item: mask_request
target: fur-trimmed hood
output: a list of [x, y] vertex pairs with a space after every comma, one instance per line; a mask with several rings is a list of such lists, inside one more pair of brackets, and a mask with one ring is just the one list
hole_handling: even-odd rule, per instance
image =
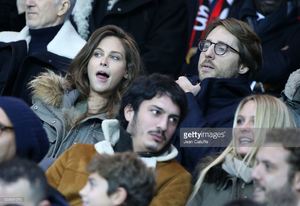
[[64, 93], [69, 90], [71, 89], [71, 87], [69, 83], [65, 78], [60, 75], [55, 74], [53, 71], [43, 72], [40, 76], [37, 77], [29, 83], [29, 86], [32, 90], [32, 97], [33, 103], [38, 100], [42, 101], [47, 104], [55, 107], [59, 107], [62, 105]]

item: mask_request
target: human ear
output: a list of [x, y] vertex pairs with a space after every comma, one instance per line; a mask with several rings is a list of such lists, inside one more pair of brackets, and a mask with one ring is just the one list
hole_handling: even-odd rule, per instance
[[239, 66], [238, 73], [242, 75], [247, 73], [249, 70], [250, 69], [242, 64]]
[[60, 16], [62, 16], [66, 14], [70, 8], [70, 1], [68, 0], [61, 0], [61, 3], [60, 3], [57, 15]]
[[110, 196], [111, 200], [113, 203], [113, 205], [121, 205], [126, 201], [127, 195], [127, 191], [122, 187], [118, 187], [116, 191], [112, 194]]
[[124, 116], [127, 121], [130, 122], [132, 121], [134, 115], [134, 111], [131, 105], [127, 105], [124, 109]]
[[124, 78], [127, 79], [128, 79], [129, 75], [127, 70], [125, 74], [124, 73]]
[[293, 182], [293, 186], [295, 189], [295, 190], [299, 192], [300, 190], [300, 172], [299, 171], [295, 173]]

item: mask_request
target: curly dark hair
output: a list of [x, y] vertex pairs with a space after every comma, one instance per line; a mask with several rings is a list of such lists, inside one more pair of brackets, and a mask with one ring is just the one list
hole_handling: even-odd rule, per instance
[[139, 206], [148, 206], [152, 199], [154, 194], [155, 186], [155, 182], [154, 171], [146, 166], [138, 157], [135, 153], [129, 152], [125, 152], [123, 153], [115, 153], [114, 155], [102, 154], [97, 154], [90, 163], [87, 168], [89, 173], [96, 173], [106, 180], [108, 183], [108, 189], [107, 194], [110, 195], [117, 191], [118, 187], [123, 187], [127, 193], [127, 197], [125, 201], [122, 205], [126, 206], [130, 206], [134, 205]]

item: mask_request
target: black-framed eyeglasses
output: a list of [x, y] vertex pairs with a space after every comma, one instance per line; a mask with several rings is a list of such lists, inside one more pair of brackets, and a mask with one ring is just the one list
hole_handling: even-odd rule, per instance
[[7, 130], [13, 130], [14, 128], [10, 126], [6, 126], [1, 123], [0, 124], [0, 133], [1, 133]]
[[211, 45], [213, 44], [214, 46], [214, 50], [215, 54], [219, 55], [223, 55], [229, 50], [231, 50], [236, 53], [239, 54], [239, 52], [237, 50], [226, 44], [221, 42], [216, 43], [212, 42], [209, 40], [200, 40], [198, 47], [201, 52], [206, 52]]

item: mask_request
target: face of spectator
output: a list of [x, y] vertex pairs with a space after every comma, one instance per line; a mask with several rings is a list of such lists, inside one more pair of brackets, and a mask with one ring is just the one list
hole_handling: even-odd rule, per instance
[[158, 152], [162, 150], [169, 142], [175, 131], [179, 121], [180, 117], [180, 110], [178, 106], [173, 102], [169, 96], [166, 95], [156, 96], [150, 100], [144, 100], [140, 105], [138, 111], [134, 111], [129, 105], [125, 109], [125, 119], [129, 122], [127, 130], [132, 136], [133, 143], [133, 147], [135, 152]]
[[8, 197], [19, 197], [20, 199], [15, 199], [10, 200], [13, 202], [8, 202], [12, 205], [16, 204], [17, 205], [35, 206], [33, 199], [32, 201], [31, 189], [30, 185], [27, 179], [21, 178], [22, 179], [18, 179], [16, 182], [12, 183], [6, 183], [0, 180], [0, 192], [1, 196]]
[[96, 173], [91, 173], [86, 184], [80, 191], [79, 193], [82, 199], [83, 203], [84, 206], [112, 206], [114, 205], [114, 201], [112, 195], [110, 196], [109, 197], [107, 193], [108, 189], [108, 182], [102, 177]]
[[290, 168], [287, 160], [289, 152], [283, 148], [280, 144], [272, 144], [270, 145], [266, 145], [260, 148], [258, 152], [256, 157], [257, 163], [253, 170], [252, 175], [254, 182], [255, 187], [253, 196], [256, 201], [260, 203], [268, 203], [272, 202], [277, 201], [276, 205], [282, 205], [277, 203], [281, 201], [285, 202], [287, 201], [295, 201], [295, 193], [292, 188], [293, 188], [293, 183], [289, 181], [289, 172]]
[[274, 12], [280, 7], [282, 3], [286, 3], [286, 0], [254, 0], [254, 3], [258, 11], [262, 13], [264, 15], [266, 15], [270, 14]]
[[37, 29], [55, 26], [61, 24], [64, 20], [65, 13], [68, 11], [69, 7], [69, 1], [65, 0], [26, 0], [26, 23], [29, 28], [33, 29]]
[[13, 129], [7, 128], [8, 127], [12, 127], [12, 124], [7, 116], [4, 111], [0, 108], [0, 127], [1, 125], [0, 132], [0, 162], [11, 159], [12, 158], [16, 155], [16, 148], [15, 135]]
[[250, 151], [255, 139], [254, 132], [253, 130], [255, 121], [256, 113], [256, 103], [253, 101], [247, 101], [241, 109], [238, 114], [236, 125], [236, 127], [234, 130], [234, 135], [237, 147], [236, 149], [238, 154], [243, 156], [250, 152]]
[[[201, 52], [198, 64], [199, 77], [201, 81], [206, 78], [231, 78], [236, 77], [240, 74], [245, 74], [249, 69], [238, 63], [240, 59], [239, 54], [235, 52], [230, 49], [226, 50], [228, 51], [222, 55], [217, 55], [214, 50], [215, 44], [211, 44], [207, 51]], [[224, 28], [223, 26], [218, 26], [211, 31], [208, 35], [206, 39], [214, 43], [222, 43], [227, 45], [238, 51], [238, 39]]]
[[126, 65], [126, 61], [125, 50], [119, 38], [112, 36], [108, 36], [102, 40], [94, 51], [92, 56], [88, 64], [88, 76], [92, 93], [105, 93], [114, 90], [124, 77], [126, 79], [127, 72]]

